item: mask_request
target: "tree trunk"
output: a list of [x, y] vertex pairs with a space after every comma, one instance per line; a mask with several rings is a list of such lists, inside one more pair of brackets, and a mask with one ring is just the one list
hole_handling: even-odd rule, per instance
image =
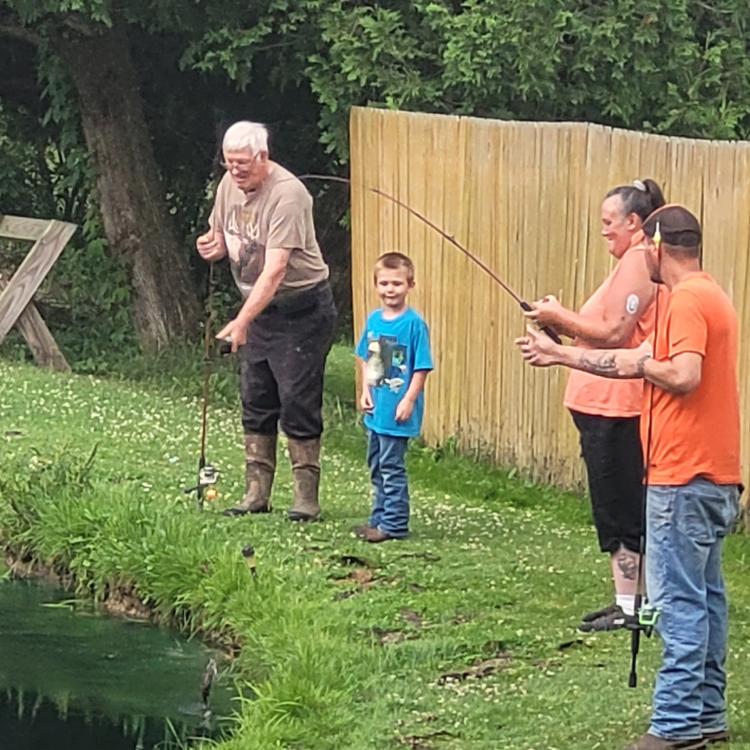
[[173, 340], [195, 333], [200, 307], [190, 274], [185, 248], [180, 246], [168, 211], [144, 114], [143, 103], [125, 29], [115, 23], [113, 28], [91, 27], [91, 34], [64, 32], [53, 39], [53, 46], [65, 64], [77, 89], [84, 135], [94, 162], [105, 234], [111, 250], [124, 258], [130, 270], [134, 296], [134, 321], [141, 345], [145, 350], [154, 351], [169, 345]]

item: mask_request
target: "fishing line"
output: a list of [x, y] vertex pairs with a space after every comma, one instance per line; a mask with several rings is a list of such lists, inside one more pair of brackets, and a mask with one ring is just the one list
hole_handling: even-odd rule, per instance
[[[526, 301], [476, 255], [456, 240], [454, 236], [444, 230], [422, 213], [395, 197], [377, 187], [370, 187], [369, 190], [379, 196], [392, 202], [410, 213], [444, 238], [476, 265], [508, 294], [512, 297], [515, 302], [526, 312], [532, 311], [533, 307]], [[299, 180], [311, 179], [352, 184], [350, 179], [336, 176], [313, 174], [300, 175]], [[558, 344], [563, 343], [558, 335], [550, 326], [545, 326], [540, 329]]]
[[[639, 552], [637, 582], [634, 607], [636, 621], [631, 631], [631, 661], [628, 686], [634, 689], [637, 685], [637, 662], [640, 646], [641, 631], [650, 636], [658, 618], [658, 611], [647, 605], [643, 606], [644, 568], [647, 516], [647, 508], [652, 437], [654, 395], [655, 387], [653, 383], [646, 382], [650, 389], [644, 465], [644, 473], [641, 509], [641, 532], [639, 540]], [[659, 315], [659, 287], [656, 283], [656, 294], [654, 304], [654, 339], [653, 356], [656, 356]], [[661, 269], [661, 241], [660, 222], [657, 220], [653, 241], [657, 249], [658, 268]]]

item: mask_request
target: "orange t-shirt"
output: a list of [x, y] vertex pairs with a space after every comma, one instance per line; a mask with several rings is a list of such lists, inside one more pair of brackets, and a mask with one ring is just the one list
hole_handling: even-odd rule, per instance
[[[632, 417], [641, 415], [643, 401], [643, 379], [627, 380], [610, 379], [579, 370], [571, 370], [564, 397], [563, 403], [569, 409], [587, 414], [610, 417]], [[604, 282], [584, 304], [579, 313], [594, 317], [603, 317], [608, 292], [621, 264], [627, 255], [634, 252], [642, 252], [643, 233], [639, 231], [633, 235], [631, 246], [618, 262], [613, 270]], [[654, 306], [653, 298], [639, 318], [631, 335], [619, 348], [635, 348], [652, 334], [654, 326]], [[583, 342], [576, 340], [575, 345], [585, 349], [595, 348]], [[665, 305], [664, 298], [660, 298], [660, 305]], [[643, 259], [644, 274], [648, 273]]]
[[727, 295], [708, 273], [695, 272], [672, 288], [664, 319], [659, 320], [654, 355], [657, 360], [665, 361], [683, 352], [699, 353], [703, 358], [700, 385], [689, 394], [674, 394], [647, 383], [644, 393], [643, 418], [641, 422], [641, 435], [645, 453], [647, 446], [649, 404], [653, 388], [652, 427], [648, 479], [650, 485], [685, 485], [698, 476], [703, 476], [718, 484], [739, 484], [741, 480], [740, 459], [740, 414], [737, 372], [738, 330], [736, 313]]

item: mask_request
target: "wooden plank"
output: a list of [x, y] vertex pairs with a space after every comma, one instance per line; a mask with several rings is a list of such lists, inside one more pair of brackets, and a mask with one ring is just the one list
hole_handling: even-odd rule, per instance
[[[37, 364], [41, 367], [57, 372], [70, 372], [71, 368], [56, 343], [35, 305], [31, 301], [17, 320], [17, 328], [27, 343]], [[6, 288], [7, 282], [0, 277], [0, 292]]]
[[19, 267], [4, 290], [0, 294], [0, 344], [31, 300], [36, 291], [77, 228], [74, 224], [51, 219], [44, 234], [40, 237]]
[[49, 224], [49, 220], [37, 219], [8, 215], [0, 216], [0, 236], [9, 239], [35, 241], [40, 239], [44, 234]]

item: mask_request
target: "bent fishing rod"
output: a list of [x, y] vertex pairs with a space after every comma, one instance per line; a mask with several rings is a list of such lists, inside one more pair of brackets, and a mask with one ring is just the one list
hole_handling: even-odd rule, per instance
[[[370, 191], [383, 198], [387, 199], [411, 214], [445, 239], [476, 265], [508, 294], [526, 312], [532, 311], [533, 307], [516, 292], [488, 266], [478, 257], [466, 247], [457, 241], [454, 236], [450, 234], [420, 212], [394, 196], [376, 187], [368, 187]], [[351, 184], [351, 179], [332, 175], [310, 174], [299, 175], [299, 180], [313, 180], [330, 181]], [[562, 343], [558, 333], [548, 326], [539, 328], [557, 344]]]
[[[196, 486], [186, 489], [186, 493], [196, 492], [198, 509], [203, 510], [204, 500], [213, 500], [219, 495], [215, 487], [219, 477], [218, 469], [206, 461], [206, 449], [208, 422], [208, 406], [210, 385], [212, 341], [211, 334], [214, 312], [212, 303], [214, 287], [214, 264], [210, 263], [206, 304], [208, 311], [204, 332], [203, 383], [202, 392], [200, 451]], [[533, 310], [532, 306], [517, 293], [486, 264], [451, 235], [423, 214], [399, 199], [378, 188], [370, 187], [369, 190], [380, 197], [392, 202], [412, 215], [446, 240], [477, 266], [508, 294], [526, 312]], [[303, 174], [296, 178], [300, 180], [312, 180], [334, 182], [351, 185], [351, 179], [334, 175], [312, 174]], [[559, 336], [551, 327], [545, 326], [540, 329], [557, 343], [562, 343]], [[220, 354], [227, 354], [227, 346], [224, 342], [220, 347]]]

